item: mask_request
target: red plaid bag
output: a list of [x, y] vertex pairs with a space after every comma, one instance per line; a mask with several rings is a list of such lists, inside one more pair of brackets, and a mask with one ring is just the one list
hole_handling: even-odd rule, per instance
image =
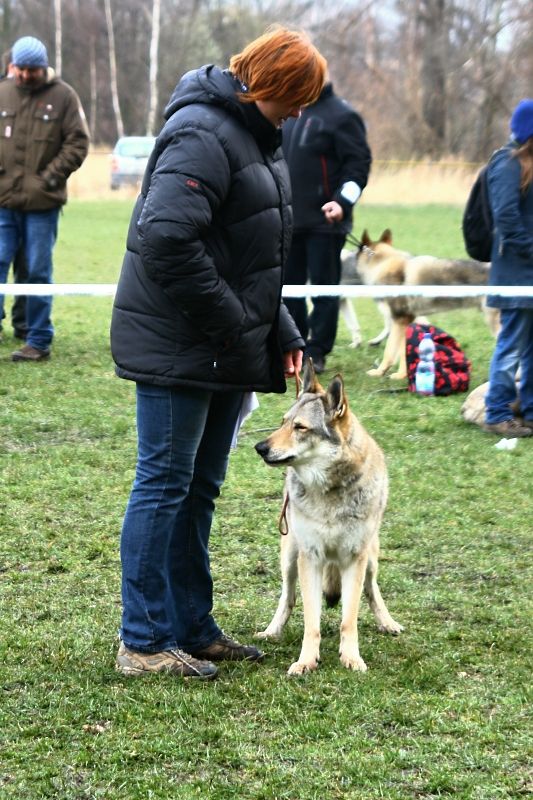
[[418, 347], [425, 333], [431, 333], [435, 346], [435, 395], [447, 395], [457, 392], [466, 392], [469, 387], [471, 364], [455, 339], [444, 331], [432, 325], [425, 325], [413, 323], [406, 328], [406, 355], [408, 374], [408, 391], [415, 392], [415, 379], [416, 369], [419, 359]]

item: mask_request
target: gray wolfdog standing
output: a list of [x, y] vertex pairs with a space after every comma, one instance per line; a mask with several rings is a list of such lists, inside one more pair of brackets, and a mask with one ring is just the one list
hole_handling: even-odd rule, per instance
[[[428, 255], [412, 256], [393, 247], [391, 230], [386, 229], [377, 241], [372, 241], [366, 230], [362, 234], [360, 247], [356, 257], [356, 268], [364, 284], [371, 285], [412, 285], [416, 286], [431, 285], [484, 285], [488, 283], [490, 264], [473, 260], [447, 259]], [[405, 335], [407, 326], [419, 316], [453, 309], [473, 307], [482, 308], [492, 333], [496, 336], [499, 328], [499, 313], [497, 309], [486, 308], [484, 297], [441, 297], [402, 296], [386, 298], [383, 303], [387, 307], [391, 322], [391, 328], [381, 363], [377, 368], [369, 370], [367, 374], [382, 376], [398, 361], [398, 371], [390, 376], [394, 379], [404, 379], [407, 375]]]
[[340, 660], [347, 669], [365, 671], [367, 666], [359, 654], [357, 622], [360, 600], [363, 588], [380, 630], [397, 635], [403, 628], [389, 615], [377, 582], [380, 525], [387, 499], [388, 477], [383, 452], [350, 410], [341, 375], [334, 376], [326, 392], [316, 379], [312, 361], [305, 361], [302, 392], [284, 418], [282, 426], [265, 440], [256, 444], [256, 450], [268, 465], [288, 467], [286, 480], [287, 518], [288, 534], [281, 537], [282, 592], [277, 609], [269, 625], [258, 637], [278, 637], [291, 614], [296, 598], [296, 579], [298, 573], [304, 609], [304, 635], [299, 659], [289, 668], [289, 675], [299, 675], [317, 668], [319, 660], [321, 603], [323, 591], [329, 606], [335, 605], [342, 597], [342, 618], [340, 630]]

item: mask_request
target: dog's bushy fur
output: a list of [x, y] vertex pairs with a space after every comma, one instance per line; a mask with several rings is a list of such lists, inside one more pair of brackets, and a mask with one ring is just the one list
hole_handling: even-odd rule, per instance
[[302, 393], [284, 418], [282, 426], [266, 439], [256, 445], [256, 449], [268, 465], [288, 467], [286, 485], [288, 534], [281, 538], [282, 591], [277, 610], [271, 622], [259, 637], [278, 637], [290, 616], [296, 600], [296, 578], [298, 572], [304, 607], [304, 636], [300, 656], [289, 669], [289, 674], [301, 674], [316, 668], [319, 660], [321, 603], [322, 588], [330, 606], [342, 598], [340, 656], [342, 664], [352, 670], [367, 670], [359, 653], [357, 625], [358, 609], [363, 588], [380, 629], [397, 635], [402, 629], [389, 613], [382, 598], [377, 581], [380, 524], [387, 500], [388, 478], [383, 452], [350, 410], [341, 375], [332, 380], [326, 391], [318, 382], [310, 359], [305, 362]]

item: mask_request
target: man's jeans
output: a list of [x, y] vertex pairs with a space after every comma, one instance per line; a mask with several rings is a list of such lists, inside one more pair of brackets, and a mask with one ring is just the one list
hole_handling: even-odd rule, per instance
[[[52, 253], [57, 235], [59, 208], [47, 211], [23, 212], [0, 208], [0, 283], [6, 283], [10, 264], [13, 262], [20, 246], [24, 245], [28, 272], [27, 283], [52, 283]], [[26, 305], [27, 335], [27, 344], [42, 350], [48, 349], [51, 343], [54, 331], [51, 320], [52, 296], [28, 296]], [[4, 296], [0, 294], [0, 320], [3, 316]]]
[[[344, 235], [330, 234], [296, 233], [293, 237], [291, 248], [284, 272], [284, 284], [305, 285], [309, 279], [311, 284], [338, 285], [341, 277], [341, 266], [340, 255], [345, 239]], [[294, 319], [302, 337], [306, 340], [306, 354], [312, 356], [326, 356], [333, 348], [336, 338], [339, 309], [339, 297], [326, 296], [312, 298], [313, 310], [309, 316], [306, 298], [285, 299], [285, 304]]]
[[520, 404], [521, 417], [529, 421], [533, 421], [533, 308], [501, 309], [501, 328], [491, 362], [489, 380], [489, 388], [486, 398], [486, 423], [494, 424], [512, 419], [513, 415], [509, 405], [517, 399], [515, 378], [519, 364], [521, 369], [521, 376], [518, 397]]
[[215, 503], [225, 476], [230, 447], [243, 396], [241, 392], [214, 392], [192, 388], [168, 388], [139, 383], [137, 389], [138, 460], [136, 474], [122, 529], [121, 547], [123, 608], [121, 638], [126, 646], [138, 651], [155, 652], [178, 647], [186, 651], [210, 644], [222, 633], [212, 616], [212, 588], [208, 544]]

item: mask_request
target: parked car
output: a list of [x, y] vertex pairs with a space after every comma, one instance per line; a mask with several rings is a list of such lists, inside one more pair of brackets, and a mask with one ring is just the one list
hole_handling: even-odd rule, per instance
[[116, 190], [125, 185], [135, 185], [142, 179], [147, 163], [155, 142], [155, 136], [127, 136], [119, 139], [114, 147], [111, 159], [111, 189]]

